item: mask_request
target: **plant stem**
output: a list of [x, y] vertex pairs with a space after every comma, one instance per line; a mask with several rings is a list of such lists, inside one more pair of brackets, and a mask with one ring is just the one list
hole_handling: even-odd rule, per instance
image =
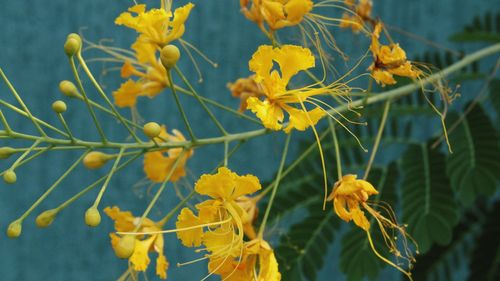
[[97, 208], [100, 202], [105, 191], [106, 190], [111, 178], [116, 171], [119, 162], [120, 162], [124, 152], [124, 148], [122, 148], [119, 153], [118, 156], [115, 161], [112, 168], [108, 174], [104, 183], [100, 190], [98, 195], [95, 200], [93, 206], [95, 208]]
[[167, 76], [171, 90], [178, 108], [180, 112], [186, 127], [190, 136], [192, 142], [196, 142], [196, 138], [193, 132], [186, 115], [183, 108], [181, 104], [175, 88], [170, 70], [167, 70]]
[[291, 131], [287, 136], [283, 150], [282, 156], [276, 179], [272, 191], [263, 219], [261, 225], [259, 229], [258, 237], [262, 238], [266, 225], [273, 202], [280, 182], [282, 172], [285, 165], [286, 159], [288, 153], [288, 149], [292, 133]]
[[76, 142], [75, 141], [74, 137], [62, 114], [61, 113], [57, 113], [57, 115], [59, 119], [66, 131], [72, 143]]
[[371, 152], [369, 160], [367, 164], [363, 178], [365, 180], [367, 179], [370, 171], [377, 152], [386, 122], [390, 108], [391, 103], [391, 99], [385, 102], [385, 104], [383, 114], [374, 144]]
[[333, 121], [330, 118], [328, 119], [329, 123], [330, 130], [332, 133], [333, 142], [335, 150], [335, 154], [338, 178], [338, 180], [341, 180], [342, 176], [343, 176], [341, 162], [341, 157], [340, 153], [339, 144], [335, 128]]
[[79, 76], [78, 73], [73, 57], [69, 57], [69, 60], [70, 64], [74, 77], [77, 82], [78, 87], [81, 94], [89, 112], [97, 129], [100, 136], [102, 140], [102, 143], [106, 144], [107, 140], [99, 122], [98, 121], [94, 111], [92, 107], [89, 102], [88, 98], [83, 87], [83, 85]]

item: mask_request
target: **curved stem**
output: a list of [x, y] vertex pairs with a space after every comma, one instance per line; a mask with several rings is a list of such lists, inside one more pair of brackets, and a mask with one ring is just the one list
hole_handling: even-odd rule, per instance
[[365, 180], [367, 179], [370, 171], [377, 152], [383, 132], [388, 115], [391, 103], [391, 100], [387, 100], [385, 104], [383, 113], [379, 128], [377, 134], [368, 163], [367, 164], [363, 178]]

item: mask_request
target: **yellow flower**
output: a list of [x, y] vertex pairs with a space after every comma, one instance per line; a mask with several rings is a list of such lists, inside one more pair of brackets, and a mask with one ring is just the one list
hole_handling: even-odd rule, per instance
[[374, 58], [374, 63], [369, 67], [372, 77], [379, 83], [383, 85], [391, 85], [397, 83], [393, 76], [394, 75], [412, 78], [417, 78], [423, 73], [409, 62], [407, 59], [405, 51], [397, 44], [381, 45], [379, 41], [381, 31], [383, 27], [381, 23], [378, 23], [375, 28], [372, 34], [372, 42], [370, 48]]
[[[164, 254], [164, 239], [162, 234], [153, 234], [151, 235], [135, 236], [135, 245], [133, 253], [129, 258], [129, 262], [132, 264], [132, 268], [136, 271], [146, 271], [149, 264], [150, 263], [149, 252], [154, 250], [158, 255], [156, 261], [156, 274], [162, 279], [167, 279], [167, 270], [169, 265]], [[111, 219], [115, 221], [115, 230], [119, 232], [135, 232], [133, 231], [144, 232], [161, 231], [162, 227], [146, 217], [137, 231], [136, 229], [139, 218], [133, 216], [131, 212], [121, 210], [115, 206], [111, 208], [107, 207], [103, 210]], [[112, 232], [110, 235], [112, 247], [117, 251], [116, 248], [121, 237]]]
[[367, 231], [370, 229], [370, 224], [359, 205], [366, 202], [371, 195], [378, 194], [378, 191], [368, 182], [364, 180], [358, 180], [356, 175], [344, 175], [341, 180], [336, 183], [333, 191], [329, 198], [330, 200], [333, 199], [335, 212], [340, 218], [348, 222], [352, 219], [356, 225]]
[[[252, 175], [248, 175], [240, 176], [225, 167], [221, 167], [216, 174], [210, 175], [202, 175], [195, 185], [195, 191], [199, 194], [208, 196], [212, 198], [196, 205], [197, 215], [192, 212], [189, 208], [184, 208], [179, 215], [176, 222], [177, 234], [183, 245], [190, 247], [197, 247], [204, 245], [206, 251], [210, 253], [208, 256], [215, 260], [234, 259], [241, 256], [244, 244], [243, 240], [245, 234], [250, 237], [255, 234], [252, 227], [250, 234], [245, 231], [250, 229], [247, 225], [252, 223], [255, 214], [255, 210], [247, 200], [250, 200], [246, 196], [261, 189], [259, 179]], [[204, 230], [207, 226], [210, 229]]]
[[264, 22], [267, 24], [271, 32], [284, 27], [296, 25], [302, 22], [303, 18], [312, 10], [313, 6], [312, 0], [240, 0], [241, 9], [243, 13], [248, 19], [257, 23], [261, 29], [265, 30], [264, 26]]
[[[249, 63], [249, 67], [251, 71], [255, 72], [255, 81], [262, 88], [264, 95], [262, 98], [252, 96], [247, 99], [247, 108], [256, 114], [266, 128], [274, 130], [282, 130], [284, 123], [284, 111], [288, 113], [289, 117], [288, 123], [284, 130], [287, 133], [294, 129], [302, 131], [311, 126], [315, 126], [318, 121], [325, 115], [325, 111], [318, 103], [325, 103], [312, 97], [325, 94], [336, 94], [335, 89], [339, 84], [333, 84], [322, 87], [316, 87], [312, 85], [297, 89], [289, 89], [287, 88], [292, 77], [301, 71], [314, 67], [315, 63], [314, 57], [309, 49], [293, 45], [285, 45], [279, 48], [264, 45], [259, 47], [252, 57]], [[273, 70], [273, 66], [275, 62], [279, 65], [279, 70]], [[315, 108], [308, 110], [304, 104], [312, 105]]]
[[345, 5], [354, 10], [354, 14], [345, 12], [343, 13], [342, 20], [340, 24], [340, 28], [351, 28], [355, 32], [359, 32], [363, 27], [364, 22], [368, 22], [373, 23], [374, 21], [371, 17], [371, 15], [373, 4], [371, 0], [358, 0], [358, 4], [356, 5], [354, 0], [345, 0]]
[[237, 97], [240, 98], [240, 105], [239, 110], [242, 111], [246, 110], [247, 106], [247, 99], [252, 96], [259, 98], [265, 95], [264, 94], [263, 91], [259, 84], [256, 83], [253, 74], [247, 78], [240, 78], [233, 83], [228, 83], [227, 86], [231, 92], [233, 97]]
[[[129, 12], [125, 12], [116, 17], [115, 24], [125, 26], [133, 29], [142, 35], [138, 38], [147, 43], [153, 43], [160, 47], [162, 47], [179, 38], [184, 34], [185, 28], [185, 23], [189, 16], [191, 9], [195, 6], [191, 3], [189, 3], [184, 6], [176, 9], [173, 14], [165, 9], [152, 9], [146, 12], [146, 5], [142, 4], [136, 5], [128, 9]], [[135, 13], [134, 17], [131, 13]]]
[[[181, 157], [177, 166], [171, 175], [169, 181], [173, 182], [177, 181], [182, 177], [186, 175], [185, 166], [187, 161], [195, 152], [191, 149], [183, 153], [182, 154], [183, 148], [171, 148], [163, 150], [145, 153], [144, 160], [144, 170], [148, 179], [154, 182], [163, 182], [170, 172], [178, 158]], [[155, 139], [158, 143], [173, 141], [174, 142], [184, 141], [186, 140], [182, 133], [177, 130], [173, 130], [171, 134], [167, 133], [166, 128], [163, 126], [159, 137]]]
[[271, 247], [267, 242], [261, 239], [255, 239], [245, 243], [241, 257], [234, 259], [210, 259], [209, 266], [209, 270], [221, 276], [221, 280], [238, 281], [281, 281], [281, 275], [278, 268], [278, 263]]
[[[414, 243], [413, 239], [406, 233], [404, 226], [400, 226], [395, 219], [395, 215], [390, 206], [386, 207], [382, 207], [376, 202], [372, 204], [382, 211], [374, 210], [368, 200], [370, 196], [378, 194], [378, 192], [372, 184], [365, 180], [357, 179], [357, 175], [349, 174], [343, 176], [340, 180], [335, 183], [333, 190], [327, 200], [333, 200], [334, 210], [337, 215], [346, 222], [353, 220], [355, 224], [366, 232], [371, 247], [376, 256], [388, 264], [399, 270], [411, 279], [411, 274], [399, 265], [394, 263], [380, 254], [376, 249], [373, 243], [370, 229], [371, 223], [367, 218], [363, 210], [367, 211], [376, 222], [385, 243], [391, 253], [397, 258], [407, 261], [410, 267], [415, 260], [409, 248], [407, 239], [409, 239]], [[403, 251], [398, 251], [398, 245], [402, 245]], [[387, 217], [383, 215], [381, 211], [387, 212]], [[397, 239], [402, 239], [398, 243]]]
[[132, 48], [135, 52], [136, 59], [127, 59], [124, 63], [121, 69], [121, 75], [124, 79], [133, 76], [140, 78], [136, 81], [130, 79], [123, 83], [119, 89], [113, 93], [115, 104], [120, 107], [135, 107], [138, 96], [145, 96], [152, 98], [169, 86], [166, 70], [159, 60], [156, 56], [157, 51], [153, 44], [147, 43], [138, 39], [132, 46]]

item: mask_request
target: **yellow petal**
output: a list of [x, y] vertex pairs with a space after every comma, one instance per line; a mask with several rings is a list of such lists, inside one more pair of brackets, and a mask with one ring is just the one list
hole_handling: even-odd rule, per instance
[[113, 96], [115, 101], [115, 104], [119, 107], [135, 107], [137, 98], [141, 94], [142, 90], [142, 83], [134, 81], [129, 79], [124, 83], [122, 83], [119, 89], [113, 92]]
[[289, 119], [289, 123], [287, 127], [283, 130], [288, 134], [292, 129], [296, 129], [300, 131], [304, 131], [306, 129], [310, 126], [315, 126], [320, 119], [326, 114], [321, 108], [316, 108], [307, 112], [303, 111], [303, 110], [290, 107], [287, 106], [285, 109], [290, 115]]
[[392, 85], [396, 83], [396, 81], [393, 76], [392, 74], [387, 71], [381, 70], [374, 70], [371, 72], [371, 76], [375, 79], [378, 84], [382, 84], [383, 86], [388, 85]]
[[129, 232], [134, 230], [135, 228], [135, 223], [134, 225], [135, 218], [130, 211], [122, 211], [116, 206], [112, 206], [114, 207], [105, 207], [104, 211], [115, 223], [115, 229], [116, 231], [125, 232]]
[[383, 64], [388, 65], [396, 63], [400, 63], [406, 61], [406, 54], [404, 50], [398, 45], [400, 44], [396, 44], [389, 46], [385, 45], [381, 47], [380, 48], [378, 54], [377, 53], [378, 58]]
[[[149, 179], [154, 182], [163, 182], [171, 171], [177, 159], [173, 157], [165, 156], [161, 151], [147, 152], [144, 157], [144, 171]], [[177, 165], [170, 177], [169, 181], [173, 182], [177, 181], [181, 178], [186, 175], [185, 167], [184, 166], [187, 159], [184, 156]]]
[[347, 211], [346, 206], [346, 202], [344, 198], [340, 197], [335, 197], [334, 200], [334, 209], [336, 214], [343, 220], [347, 222], [349, 222], [352, 218], [351, 214]]
[[311, 11], [313, 7], [313, 2], [310, 0], [289, 0], [285, 5], [284, 9], [287, 15], [287, 19], [290, 23], [290, 25], [292, 25], [300, 23], [305, 15]]
[[139, 271], [146, 271], [147, 268], [150, 262], [150, 259], [148, 255], [149, 250], [154, 241], [156, 237], [157, 236], [152, 236], [144, 240], [136, 240], [135, 247], [134, 251], [132, 255], [129, 259], [133, 266], [134, 270]]
[[209, 252], [213, 253], [217, 253], [218, 256], [231, 257], [236, 257], [240, 256], [243, 244], [242, 237], [238, 237], [234, 230], [227, 224], [223, 227], [219, 227], [216, 229], [211, 231], [207, 231], [203, 236], [203, 243]]
[[182, 7], [178, 8], [174, 11], [174, 17], [172, 21], [172, 27], [167, 37], [166, 42], [170, 42], [179, 38], [184, 34], [185, 29], [185, 25], [184, 25], [188, 18], [191, 11], [194, 6], [192, 3], [188, 3]]
[[293, 45], [283, 45], [280, 49], [276, 49], [276, 53], [274, 59], [279, 65], [282, 76], [281, 76], [284, 84], [287, 85], [291, 77], [298, 73], [300, 71], [308, 69], [315, 66], [315, 59], [310, 50], [310, 49], [299, 46]]
[[169, 265], [168, 261], [167, 261], [165, 256], [163, 254], [159, 254], [156, 261], [156, 274], [162, 279], [166, 279], [167, 277], [167, 272]]
[[232, 197], [235, 199], [243, 195], [251, 194], [261, 189], [262, 188], [258, 178], [256, 176], [248, 174], [249, 175], [241, 176], [237, 176], [235, 180], [235, 188]]
[[273, 250], [265, 250], [261, 249], [261, 253], [259, 256], [259, 266], [260, 264], [258, 279], [256, 280], [263, 281], [281, 281], [281, 275], [278, 268], [278, 263]]
[[370, 224], [366, 217], [364, 213], [360, 208], [358, 202], [350, 201], [349, 204], [349, 210], [352, 216], [352, 218], [355, 224], [366, 231], [368, 231], [370, 227]]
[[202, 175], [195, 185], [196, 192], [203, 195], [207, 195], [213, 198], [222, 198], [227, 199], [231, 198], [235, 187], [235, 180], [238, 176], [226, 167], [221, 167], [216, 174], [212, 175]]
[[156, 53], [157, 49], [156, 49], [155, 45], [148, 41], [146, 37], [144, 35], [140, 35], [137, 39], [132, 45], [131, 48], [136, 52], [136, 56], [137, 60], [141, 63], [148, 63], [152, 65], [155, 64], [156, 60]]
[[[177, 236], [181, 241], [184, 246], [191, 247], [198, 247], [201, 245], [203, 233], [203, 229], [200, 227], [194, 227], [194, 228], [177, 232]], [[188, 208], [183, 208], [178, 216], [176, 224], [176, 228], [181, 229], [200, 225], [202, 223], [198, 217], [194, 215], [194, 213]]]
[[273, 65], [273, 59], [275, 55], [275, 51], [272, 46], [266, 45], [261, 45], [253, 55], [249, 63], [249, 69], [256, 73], [255, 80], [258, 83], [265, 79], [268, 79]]
[[272, 130], [280, 130], [282, 127], [282, 123], [284, 118], [284, 114], [281, 108], [278, 106], [269, 102], [267, 99], [262, 101], [255, 97], [251, 97], [247, 99], [247, 109], [250, 109], [262, 122], [265, 127]]

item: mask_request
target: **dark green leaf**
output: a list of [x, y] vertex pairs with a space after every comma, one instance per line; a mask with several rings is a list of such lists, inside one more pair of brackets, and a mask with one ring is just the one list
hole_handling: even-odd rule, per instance
[[449, 155], [446, 167], [453, 188], [458, 191], [459, 197], [463, 203], [470, 204], [476, 199], [479, 194], [492, 195], [496, 189], [496, 177], [500, 168], [500, 152], [499, 141], [497, 137], [496, 132], [489, 118], [480, 106], [476, 105], [465, 117], [460, 120], [458, 115], [454, 114], [449, 116], [448, 123], [453, 124], [460, 121], [459, 125], [450, 134], [450, 141], [453, 149], [453, 153]]
[[425, 145], [411, 145], [403, 156], [401, 164], [401, 170], [403, 174], [403, 222], [408, 225], [408, 231], [418, 243], [421, 252], [424, 253], [428, 251], [432, 244], [436, 243], [440, 245], [445, 245], [451, 241], [453, 227], [457, 222], [458, 218], [454, 196], [445, 172], [445, 156], [436, 150], [432, 150]]

